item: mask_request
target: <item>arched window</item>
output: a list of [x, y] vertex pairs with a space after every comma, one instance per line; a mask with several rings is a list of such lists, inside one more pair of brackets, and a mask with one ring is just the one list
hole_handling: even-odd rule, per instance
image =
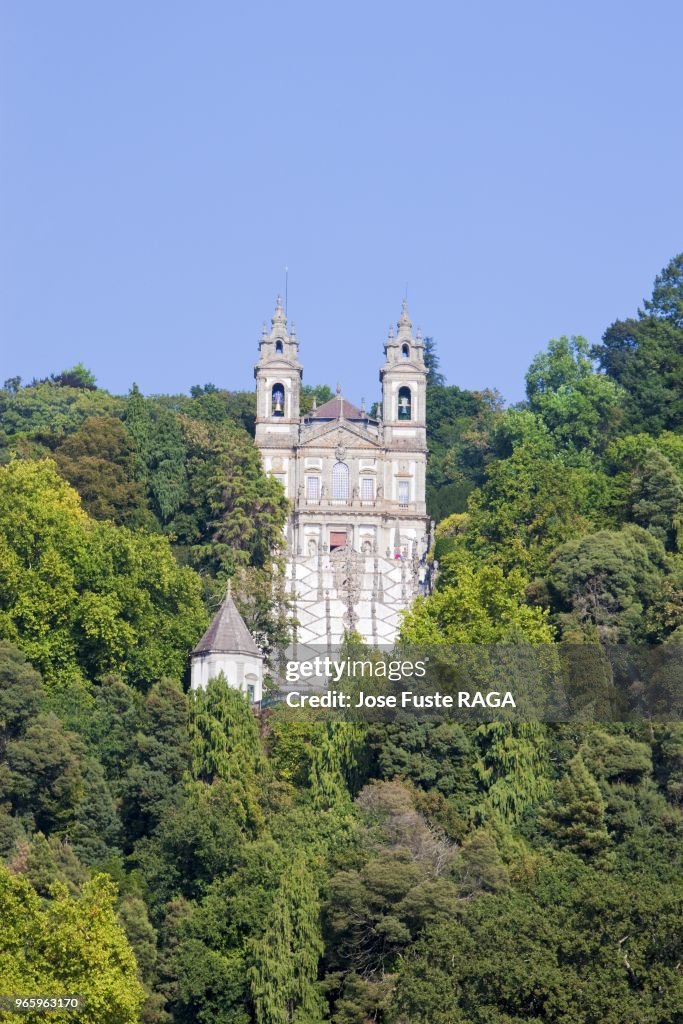
[[408, 386], [403, 386], [399, 389], [398, 396], [398, 420], [410, 420], [412, 417], [412, 410], [411, 391]]
[[333, 466], [332, 475], [332, 496], [333, 500], [343, 500], [348, 501], [349, 495], [349, 467], [344, 463], [338, 462]]
[[403, 359], [408, 359], [410, 356], [410, 348], [409, 344], [405, 343], [402, 346], [401, 352]]
[[285, 412], [285, 397], [284, 386], [280, 383], [275, 383], [272, 388], [271, 413], [272, 416], [284, 416]]
[[275, 350], [276, 354], [282, 354], [283, 352], [283, 341], [278, 339], [275, 344]]

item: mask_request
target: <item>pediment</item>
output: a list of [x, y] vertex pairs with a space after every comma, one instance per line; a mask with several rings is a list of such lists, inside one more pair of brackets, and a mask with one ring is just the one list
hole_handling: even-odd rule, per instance
[[259, 368], [266, 368], [270, 371], [272, 370], [277, 371], [281, 369], [284, 370], [298, 369], [302, 366], [295, 360], [288, 359], [281, 354], [277, 354], [265, 359], [261, 360], [258, 365]]
[[341, 445], [347, 447], [356, 448], [370, 448], [375, 449], [383, 447], [378, 439], [365, 429], [353, 423], [337, 420], [302, 433], [298, 448], [314, 447], [319, 448], [335, 448]]
[[426, 373], [426, 367], [422, 364], [410, 359], [401, 359], [400, 362], [386, 364], [382, 369], [385, 374], [389, 373], [396, 374], [405, 371], [412, 375], [416, 373], [421, 374]]

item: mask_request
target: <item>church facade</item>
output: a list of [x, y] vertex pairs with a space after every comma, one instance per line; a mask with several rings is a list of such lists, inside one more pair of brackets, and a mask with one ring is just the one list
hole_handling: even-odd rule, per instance
[[293, 605], [296, 643], [328, 647], [338, 645], [346, 631], [357, 631], [368, 644], [389, 644], [395, 639], [400, 623], [400, 613], [425, 586], [424, 557], [429, 546], [430, 526], [425, 506], [426, 442], [426, 371], [422, 337], [414, 334], [405, 302], [395, 332], [392, 328], [384, 344], [384, 362], [380, 369], [381, 401], [376, 419], [346, 399], [338, 385], [336, 397], [302, 416], [299, 409], [303, 373], [294, 325], [289, 328], [280, 298], [269, 328], [264, 324], [255, 371], [257, 403], [256, 440], [265, 470], [279, 479], [292, 506], [287, 528], [286, 572]]

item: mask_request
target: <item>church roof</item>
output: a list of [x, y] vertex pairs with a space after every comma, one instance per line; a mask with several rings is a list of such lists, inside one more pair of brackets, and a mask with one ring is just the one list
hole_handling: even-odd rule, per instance
[[308, 414], [308, 418], [313, 419], [339, 419], [342, 411], [342, 402], [343, 404], [343, 418], [350, 420], [366, 420], [368, 416], [354, 405], [346, 399], [336, 396]]
[[205, 633], [193, 650], [192, 655], [211, 652], [222, 653], [236, 653], [253, 655], [261, 657], [261, 653], [255, 643], [235, 605], [229, 592], [225, 597], [219, 609]]

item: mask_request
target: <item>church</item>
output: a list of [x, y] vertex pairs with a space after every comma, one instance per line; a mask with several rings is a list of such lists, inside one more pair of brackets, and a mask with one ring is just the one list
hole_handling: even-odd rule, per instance
[[292, 507], [287, 526], [286, 573], [294, 614], [294, 643], [330, 648], [340, 643], [346, 631], [356, 631], [369, 644], [392, 644], [400, 627], [400, 614], [425, 587], [425, 557], [431, 539], [425, 501], [426, 447], [426, 369], [421, 332], [414, 333], [405, 301], [397, 325], [384, 342], [384, 362], [380, 369], [381, 399], [375, 418], [348, 400], [338, 384], [336, 397], [302, 415], [300, 401], [303, 372], [294, 324], [289, 327], [280, 297], [269, 327], [264, 324], [255, 371], [257, 408], [256, 437], [264, 468], [281, 482]]

